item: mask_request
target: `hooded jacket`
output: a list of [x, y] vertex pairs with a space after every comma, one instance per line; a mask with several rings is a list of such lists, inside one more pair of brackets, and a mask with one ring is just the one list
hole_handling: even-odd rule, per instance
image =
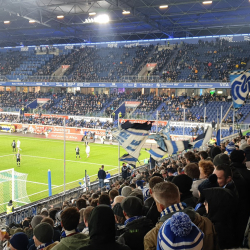
[[88, 240], [89, 240], [88, 236], [85, 235], [80, 233], [76, 233], [78, 234], [74, 234], [61, 239], [61, 241], [51, 249], [56, 250], [67, 250], [78, 249], [80, 247], [88, 244]]
[[213, 188], [204, 189], [203, 192], [205, 198], [208, 203], [208, 218], [211, 220], [215, 227], [215, 230], [217, 234], [220, 248], [223, 249], [229, 249], [234, 247], [238, 247], [237, 242], [236, 231], [235, 226], [237, 221], [235, 221], [238, 202], [235, 196], [232, 191], [226, 188], [217, 187]]
[[143, 246], [144, 238], [144, 237], [148, 231], [149, 231], [153, 228], [153, 224], [152, 221], [143, 216], [143, 217], [140, 218], [132, 221], [132, 222], [127, 223], [125, 227], [124, 228], [124, 232], [120, 237], [119, 235], [118, 241], [127, 245], [132, 249], [130, 250], [144, 250], [144, 244]]
[[89, 222], [89, 232], [90, 240], [88, 245], [79, 248], [75, 248], [73, 249], [84, 250], [131, 250], [128, 246], [120, 244], [117, 242], [115, 240], [116, 233], [115, 222], [114, 214], [112, 210], [109, 206], [105, 205], [99, 205], [92, 210]]

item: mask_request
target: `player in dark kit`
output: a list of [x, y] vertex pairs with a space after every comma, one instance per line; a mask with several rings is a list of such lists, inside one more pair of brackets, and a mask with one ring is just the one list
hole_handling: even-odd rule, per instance
[[16, 155], [15, 153], [17, 165], [18, 166], [20, 167], [20, 164], [21, 156], [19, 152], [19, 149]]
[[78, 155], [80, 160], [81, 159], [80, 156], [80, 150], [78, 146], [75, 148], [76, 154], [76, 160]]
[[16, 143], [14, 139], [11, 145], [13, 149], [13, 153], [15, 151], [16, 153]]

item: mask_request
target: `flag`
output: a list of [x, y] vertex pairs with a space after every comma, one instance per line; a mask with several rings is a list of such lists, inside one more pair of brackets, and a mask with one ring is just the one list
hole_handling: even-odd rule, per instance
[[165, 140], [165, 143], [167, 148], [167, 152], [170, 156], [171, 155], [178, 153], [176, 152], [183, 151], [189, 148], [189, 141], [177, 141]]
[[167, 151], [167, 149], [164, 141], [164, 137], [159, 134], [152, 134], [147, 137], [150, 139], [154, 139], [157, 143], [160, 149], [164, 150], [162, 151]]
[[157, 148], [153, 149], [147, 150], [148, 154], [149, 152], [150, 154], [153, 159], [157, 161], [161, 160], [164, 155], [166, 155], [166, 152], [165, 152], [159, 148]]
[[129, 164], [132, 164], [136, 166], [136, 162], [139, 160], [136, 158], [135, 158], [128, 154], [123, 154], [125, 155], [121, 156], [119, 160], [125, 162]]
[[167, 125], [159, 132], [162, 133], [164, 137], [168, 140], [170, 140], [170, 122], [168, 121]]
[[140, 152], [141, 149], [145, 142], [148, 137], [152, 124], [145, 123], [141, 124], [136, 123], [132, 124], [132, 123], [127, 122], [122, 125], [122, 130], [116, 129], [112, 131], [112, 135], [117, 139], [120, 144], [127, 152], [129, 154], [133, 157], [137, 159], [138, 159]]
[[220, 127], [218, 113], [218, 109], [217, 111], [217, 127], [216, 131], [217, 129], [216, 134], [216, 139], [217, 145], [220, 145], [221, 132]]
[[231, 86], [231, 90], [233, 103], [233, 107], [236, 108], [240, 108], [244, 103], [246, 98], [249, 93], [250, 89], [250, 73], [248, 72], [246, 72], [250, 70], [238, 72], [237, 71], [231, 74], [230, 76]]
[[205, 132], [205, 133], [202, 134], [197, 137], [194, 141], [195, 142], [193, 142], [189, 144], [193, 145], [194, 148], [201, 148], [199, 147], [203, 146], [211, 139], [212, 135], [212, 127], [210, 126], [208, 126]]

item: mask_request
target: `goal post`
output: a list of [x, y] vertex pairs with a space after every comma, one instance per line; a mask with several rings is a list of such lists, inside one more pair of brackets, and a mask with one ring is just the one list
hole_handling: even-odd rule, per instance
[[22, 173], [15, 171], [14, 168], [10, 169], [0, 171], [0, 191], [2, 194], [0, 197], [0, 213], [6, 211], [6, 205], [8, 204], [9, 200], [13, 200], [14, 207], [20, 206], [25, 204], [30, 203], [29, 197], [28, 197], [26, 189], [26, 183], [28, 175], [29, 174]]

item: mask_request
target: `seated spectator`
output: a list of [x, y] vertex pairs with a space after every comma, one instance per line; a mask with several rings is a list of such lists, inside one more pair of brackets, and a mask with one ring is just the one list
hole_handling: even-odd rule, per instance
[[164, 222], [159, 231], [157, 243], [157, 249], [161, 250], [178, 249], [188, 249], [203, 250], [203, 241], [204, 235], [202, 231], [192, 222], [188, 215], [182, 212], [176, 212], [171, 218]]
[[180, 194], [178, 188], [175, 184], [168, 182], [163, 182], [155, 185], [153, 189], [153, 196], [155, 200], [158, 210], [161, 214], [160, 220], [153, 229], [148, 232], [144, 238], [144, 250], [156, 250], [157, 244], [157, 237], [159, 230], [164, 222], [173, 216], [177, 212], [183, 212], [187, 214], [195, 225], [204, 233], [203, 246], [203, 250], [217, 250], [218, 246], [216, 240], [216, 236], [213, 224], [208, 218], [201, 216], [192, 209], [191, 208], [187, 208], [185, 203], [180, 202]]
[[78, 212], [77, 208], [73, 207], [69, 207], [64, 210], [61, 214], [61, 223], [64, 231], [62, 235], [63, 238], [61, 240], [57, 245], [53, 247], [53, 250], [58, 250], [56, 249], [65, 250], [77, 249], [82, 246], [87, 245], [89, 239], [85, 234], [77, 233], [76, 229], [78, 225], [80, 217], [80, 213]]
[[189, 176], [185, 175], [179, 175], [175, 177], [174, 177], [172, 181], [179, 189], [180, 193], [180, 201], [186, 203], [188, 207], [192, 207], [195, 208], [196, 204], [198, 199], [192, 195], [192, 192], [190, 191], [193, 183], [193, 181]]
[[112, 210], [109, 206], [105, 205], [99, 205], [92, 210], [91, 215], [89, 221], [89, 232], [90, 240], [88, 245], [73, 249], [84, 250], [130, 250], [130, 248], [115, 241], [116, 232], [115, 225], [115, 219], [114, 214]]
[[121, 208], [122, 206], [124, 216], [126, 220], [124, 224], [125, 226], [123, 230], [123, 233], [119, 236], [118, 241], [120, 243], [128, 245], [131, 249], [132, 250], [144, 250], [143, 243], [144, 236], [145, 236], [148, 231], [152, 229], [153, 225], [151, 221], [142, 215], [142, 211], [143, 207], [142, 201], [139, 198], [135, 197], [131, 197], [129, 196], [124, 199], [121, 203]]
[[52, 226], [49, 224], [45, 222], [42, 222], [36, 226], [33, 232], [33, 237], [36, 248], [39, 249], [47, 250], [51, 249], [60, 242], [53, 242], [54, 231]]

